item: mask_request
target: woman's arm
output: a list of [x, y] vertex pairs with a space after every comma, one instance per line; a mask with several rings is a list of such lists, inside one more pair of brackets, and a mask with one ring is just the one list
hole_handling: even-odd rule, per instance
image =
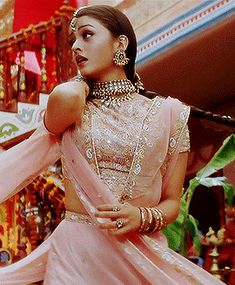
[[175, 167], [171, 176], [169, 180], [167, 190], [166, 188], [161, 199], [161, 201], [157, 206], [158, 209], [162, 210], [166, 217], [166, 220], [167, 224], [172, 223], [177, 217], [179, 213], [180, 205], [180, 197], [181, 199], [183, 185], [186, 171], [188, 158], [188, 152], [184, 152], [179, 154]]
[[[99, 223], [100, 229], [106, 229], [111, 230], [111, 233], [115, 235], [120, 235], [140, 230], [141, 220], [141, 216], [139, 208], [135, 206], [130, 205], [121, 205], [118, 211], [113, 212], [112, 208], [115, 208], [115, 205], [105, 204], [107, 205], [101, 205], [97, 207], [96, 218], [109, 218], [113, 220], [112, 222]], [[163, 212], [167, 223], [168, 224], [174, 221], [177, 217], [179, 212], [180, 206], [180, 198], [182, 193], [182, 189], [187, 165], [188, 152], [184, 152], [179, 154], [174, 170], [169, 181], [167, 189], [165, 189], [160, 203], [156, 207]], [[116, 221], [121, 219], [123, 222], [124, 220], [122, 228], [117, 229]]]
[[67, 127], [76, 122], [79, 124], [81, 123], [82, 115], [85, 105], [85, 99], [89, 92], [89, 88], [87, 84], [83, 81], [77, 82], [79, 81], [72, 81], [70, 82], [63, 83], [55, 87], [49, 96], [47, 107], [45, 114], [45, 125], [47, 129], [51, 132], [55, 134], [60, 134], [64, 132]]

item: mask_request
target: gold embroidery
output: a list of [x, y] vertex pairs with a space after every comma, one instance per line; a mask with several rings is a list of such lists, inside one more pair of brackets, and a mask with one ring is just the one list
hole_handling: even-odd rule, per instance
[[[178, 146], [180, 152], [189, 150], [189, 134], [188, 132], [187, 123], [190, 111], [190, 107], [185, 105], [183, 109], [180, 113], [176, 122], [175, 128], [174, 129], [170, 136], [168, 150], [167, 155], [163, 164], [161, 168], [161, 172], [163, 176], [165, 175], [169, 164], [171, 160], [172, 155], [175, 151]], [[185, 145], [182, 144], [184, 143]]]
[[[124, 189], [132, 185], [126, 186], [127, 177], [128, 177], [133, 160], [137, 145], [142, 129], [142, 124], [147, 132], [147, 127], [143, 125], [144, 120], [152, 103], [150, 100], [141, 96], [136, 97], [130, 102], [123, 102], [122, 106], [116, 110], [112, 110], [101, 105], [99, 100], [94, 100], [88, 103], [83, 118], [83, 127], [81, 131], [77, 129], [74, 135], [75, 143], [80, 145], [89, 164], [93, 165], [94, 169], [101, 179], [105, 182], [116, 197], [119, 198]], [[136, 175], [139, 172], [138, 163], [134, 168]], [[141, 104], [142, 108], [138, 108]], [[141, 156], [141, 151], [139, 153]]]
[[171, 155], [173, 154], [176, 149], [177, 145], [178, 145], [181, 138], [181, 136], [184, 130], [184, 128], [187, 122], [190, 110], [190, 107], [186, 106], [185, 105], [183, 109], [180, 113], [178, 118], [176, 122], [175, 130], [174, 131], [171, 135], [169, 142], [168, 154]]
[[179, 152], [185, 152], [190, 151], [190, 139], [188, 126], [187, 124], [184, 128], [182, 135], [181, 143], [179, 148]]
[[[163, 117], [161, 112], [170, 111], [168, 107], [164, 108], [160, 108], [165, 101], [165, 98], [157, 97], [152, 101], [140, 95], [136, 95], [130, 102], [123, 102], [122, 106], [116, 110], [107, 108], [101, 104], [99, 100], [94, 99], [87, 104], [84, 114], [82, 128], [75, 128], [73, 135], [73, 140], [83, 155], [102, 180], [109, 188], [113, 195], [122, 202], [145, 195], [146, 188], [155, 174], [154, 163], [160, 164], [166, 161], [167, 146], [165, 144], [167, 137], [169, 125], [162, 120]], [[177, 141], [182, 129], [178, 126], [171, 136]], [[182, 122], [187, 120], [183, 112], [177, 124], [182, 127]], [[151, 159], [152, 168], [148, 170], [148, 158]], [[146, 178], [142, 178], [144, 169]], [[175, 145], [170, 144], [169, 149]], [[141, 186], [145, 183], [145, 188]]]
[[[135, 178], [141, 173], [142, 167], [142, 160], [143, 160], [147, 144], [147, 139], [149, 132], [149, 125], [152, 121], [153, 117], [157, 112], [157, 111], [161, 105], [161, 102], [159, 101], [159, 97], [156, 97], [153, 101], [153, 102], [148, 111], [143, 121], [141, 126], [141, 130], [136, 147], [133, 160], [132, 163], [124, 190], [119, 200], [122, 202], [132, 199], [133, 199], [133, 189], [135, 185]], [[139, 194], [135, 192], [135, 197]]]
[[169, 263], [172, 268], [183, 276], [190, 281], [190, 284], [195, 285], [205, 285], [199, 279], [201, 278], [199, 277], [195, 278], [193, 273], [191, 271], [186, 265], [185, 263], [183, 264], [178, 258], [174, 257], [174, 255], [170, 253], [170, 250], [161, 246], [153, 239], [149, 236], [147, 235], [143, 235], [143, 237], [146, 242], [150, 247], [161, 259], [167, 263]]
[[79, 223], [88, 224], [90, 225], [95, 224], [92, 220], [90, 216], [85, 214], [81, 214], [73, 212], [66, 210], [65, 213], [65, 220], [66, 220]]

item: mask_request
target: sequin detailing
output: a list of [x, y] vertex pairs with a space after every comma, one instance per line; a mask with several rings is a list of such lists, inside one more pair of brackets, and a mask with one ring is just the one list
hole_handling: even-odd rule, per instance
[[90, 225], [95, 224], [92, 220], [90, 216], [85, 214], [81, 214], [73, 212], [67, 210], [65, 213], [65, 220], [66, 220], [79, 223], [88, 224]]
[[186, 267], [185, 262], [184, 264], [177, 258], [172, 254], [170, 252], [168, 249], [161, 246], [153, 239], [149, 236], [147, 235], [143, 235], [143, 237], [145, 241], [156, 254], [165, 262], [170, 264], [171, 268], [172, 268], [177, 272], [178, 272], [183, 276], [193, 285], [205, 285], [198, 279], [201, 277], [195, 277], [194, 275], [189, 268]]
[[[126, 183], [134, 157], [137, 146], [141, 133], [143, 122], [152, 103], [150, 100], [146, 99], [141, 103], [142, 107], [140, 110], [139, 106], [140, 102], [138, 102], [142, 96], [138, 95], [130, 102], [123, 102], [122, 106], [117, 110], [113, 110], [102, 105], [100, 100], [94, 100], [88, 104], [83, 117], [83, 126], [82, 130], [76, 129], [74, 136], [75, 142], [81, 146], [81, 149], [89, 163], [103, 181], [107, 184], [109, 188], [118, 199], [126, 187]], [[136, 165], [135, 169], [135, 173], [139, 174], [140, 166]], [[135, 123], [129, 124], [134, 119]]]
[[173, 151], [174, 152], [179, 141], [182, 136], [181, 136], [185, 129], [185, 128], [188, 118], [190, 110], [190, 107], [187, 106], [186, 105], [180, 113], [173, 132], [171, 135], [169, 144], [168, 153], [168, 154], [172, 155]]
[[179, 152], [185, 152], [190, 151], [190, 139], [188, 126], [187, 124], [184, 128], [182, 135], [182, 138], [181, 143], [179, 148]]
[[[148, 111], [142, 123], [141, 127], [141, 131], [137, 139], [137, 142], [133, 160], [127, 180], [125, 188], [119, 200], [121, 202], [132, 199], [133, 197], [133, 189], [135, 185], [135, 177], [139, 175], [141, 173], [142, 167], [142, 161], [144, 158], [144, 156], [147, 145], [149, 130], [149, 125], [151, 122], [158, 109], [161, 105], [161, 103], [157, 97], [153, 102]], [[137, 193], [135, 193], [135, 196], [137, 196]]]
[[[166, 98], [156, 97], [153, 101], [137, 94], [132, 101], [125, 102], [116, 110], [104, 106], [99, 100], [95, 99], [88, 102], [86, 106], [83, 118], [82, 128], [75, 128], [73, 135], [73, 139], [79, 150], [84, 156], [100, 178], [105, 183], [116, 198], [122, 203], [129, 200], [145, 195], [151, 195], [145, 190], [151, 191], [150, 186], [153, 178], [156, 173], [155, 165], [163, 164], [167, 152], [166, 143], [169, 139], [167, 135], [169, 132], [170, 124], [166, 124], [162, 118], [165, 118], [165, 108], [170, 117], [171, 107], [166, 104], [162, 111], [161, 105], [165, 102]], [[181, 135], [183, 123], [177, 130], [177, 135], [172, 134], [169, 148], [175, 148], [178, 142], [178, 137]], [[188, 116], [180, 115], [180, 122], [184, 120], [184, 126]], [[148, 169], [148, 161], [151, 161], [151, 168]]]
[[183, 152], [191, 150], [190, 149], [190, 145], [189, 132], [187, 124], [188, 119], [190, 112], [190, 107], [185, 105], [183, 109], [180, 113], [177, 120], [174, 128], [171, 133], [170, 139], [169, 140], [169, 144], [166, 158], [161, 168], [162, 175], [164, 176], [168, 168], [168, 166], [171, 160], [172, 155], [175, 151], [178, 146], [179, 148], [179, 152]]

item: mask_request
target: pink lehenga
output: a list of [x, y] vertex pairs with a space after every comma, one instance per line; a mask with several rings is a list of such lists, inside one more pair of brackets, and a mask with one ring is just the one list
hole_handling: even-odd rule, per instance
[[[129, 102], [125, 102], [119, 110], [113, 110], [105, 107], [97, 100], [88, 103], [84, 115], [83, 127], [79, 129], [75, 127], [65, 132], [61, 142], [54, 136], [48, 133], [43, 126], [35, 132], [33, 136], [11, 150], [0, 155], [0, 176], [5, 178], [0, 180], [1, 201], [12, 195], [26, 185], [48, 165], [61, 156], [64, 168], [64, 174], [70, 181], [87, 211], [87, 215], [83, 215], [67, 212], [66, 217], [58, 226], [51, 236], [27, 257], [16, 263], [0, 269], [0, 284], [26, 284], [44, 279], [44, 284], [54, 285], [81, 284], [156, 284], [160, 285], [187, 284], [219, 285], [223, 283], [198, 266], [168, 248], [165, 237], [160, 233], [150, 234], [144, 234], [134, 233], [117, 238], [98, 228], [94, 215], [95, 207], [100, 204], [111, 203], [117, 204], [130, 202], [138, 206], [153, 206], [159, 203], [162, 192], [166, 187], [179, 153], [183, 150], [189, 112], [189, 108], [183, 105], [177, 100], [171, 98], [163, 99], [158, 97], [151, 101], [139, 95]], [[18, 168], [14, 167], [17, 161], [21, 161]]]

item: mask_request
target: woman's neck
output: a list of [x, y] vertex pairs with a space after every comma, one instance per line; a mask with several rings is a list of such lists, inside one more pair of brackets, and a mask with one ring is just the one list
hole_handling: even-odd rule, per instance
[[109, 74], [104, 74], [103, 76], [101, 75], [96, 78], [91, 82], [104, 82], [118, 80], [122, 80], [127, 79], [126, 75], [124, 71], [124, 70], [120, 69], [122, 70], [117, 70], [113, 72], [107, 73]]

